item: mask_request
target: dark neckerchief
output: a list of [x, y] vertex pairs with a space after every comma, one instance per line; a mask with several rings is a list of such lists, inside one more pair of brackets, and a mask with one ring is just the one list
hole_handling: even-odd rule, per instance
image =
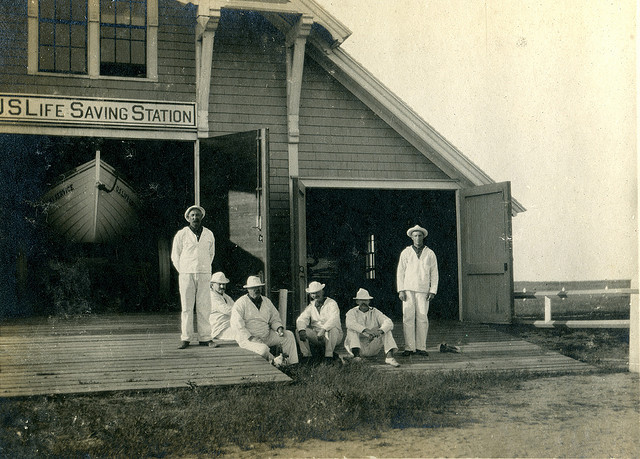
[[261, 295], [256, 298], [255, 299], [249, 296], [249, 298], [258, 309], [260, 309], [262, 302], [262, 295]]
[[424, 244], [422, 247], [418, 248], [414, 245], [412, 245], [412, 247], [416, 254], [419, 259], [421, 254], [422, 253], [426, 246]]
[[321, 301], [319, 300], [315, 300], [315, 305], [318, 310], [320, 310], [320, 309], [326, 300], [326, 297], [324, 297]]
[[197, 231], [192, 228], [190, 224], [188, 227], [196, 237], [198, 242], [203, 230], [203, 226], [200, 226], [199, 230]]

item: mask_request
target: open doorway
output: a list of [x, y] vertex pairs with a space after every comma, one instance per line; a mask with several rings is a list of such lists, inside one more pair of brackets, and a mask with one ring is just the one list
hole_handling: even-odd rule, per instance
[[353, 304], [353, 298], [358, 288], [367, 288], [374, 298], [373, 305], [393, 318], [400, 318], [402, 314], [401, 304], [396, 292], [396, 271], [399, 255], [402, 249], [412, 243], [406, 235], [406, 230], [418, 223], [430, 232], [425, 243], [437, 254], [440, 278], [438, 295], [432, 302], [429, 315], [435, 319], [458, 319], [459, 305], [457, 231], [455, 190], [416, 190], [338, 189], [308, 188], [306, 198], [307, 281], [316, 280], [327, 284], [327, 295], [335, 298], [344, 314]]

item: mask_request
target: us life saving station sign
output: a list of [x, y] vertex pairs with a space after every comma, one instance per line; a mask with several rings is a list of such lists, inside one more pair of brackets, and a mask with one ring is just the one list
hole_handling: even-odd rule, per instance
[[29, 95], [12, 95], [0, 94], [0, 123], [28, 123], [66, 125], [79, 125], [136, 129], [161, 129], [196, 130], [196, 112], [195, 103], [144, 101], [127, 100]]

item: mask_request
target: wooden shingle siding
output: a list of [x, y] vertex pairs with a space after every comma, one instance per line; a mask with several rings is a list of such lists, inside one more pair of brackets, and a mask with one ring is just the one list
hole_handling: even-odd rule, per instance
[[26, 2], [16, 2], [12, 8], [0, 7], [0, 87], [0, 92], [38, 94], [52, 94], [83, 97], [97, 97], [142, 100], [170, 100], [190, 102], [195, 100], [195, 8], [183, 5], [173, 0], [159, 0], [158, 55], [158, 80], [105, 78], [92, 79], [85, 76], [39, 74], [35, 75], [27, 75], [27, 15]]
[[337, 178], [408, 179], [414, 180], [435, 179], [448, 179], [447, 175], [443, 172], [383, 121], [369, 108], [310, 59], [306, 60], [304, 72], [300, 116], [300, 133], [299, 164], [301, 176]]

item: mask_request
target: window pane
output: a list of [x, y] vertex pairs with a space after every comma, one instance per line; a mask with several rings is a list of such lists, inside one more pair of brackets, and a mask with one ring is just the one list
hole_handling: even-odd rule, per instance
[[85, 22], [87, 19], [87, 6], [86, 2], [80, 1], [72, 1], [72, 19], [75, 21], [80, 21]]
[[126, 28], [116, 28], [116, 39], [121, 40], [127, 40], [127, 42], [130, 38], [130, 29]]
[[86, 65], [86, 53], [84, 49], [71, 49], [71, 71], [75, 73], [86, 73], [87, 70]]
[[69, 53], [69, 48], [55, 48], [55, 71], [67, 72], [70, 70]]
[[145, 64], [146, 59], [145, 50], [145, 42], [132, 42], [131, 47], [131, 62], [135, 64]]
[[124, 63], [130, 63], [130, 43], [127, 41], [116, 41], [116, 56], [117, 62]]
[[55, 42], [56, 47], [68, 47], [70, 43], [70, 30], [68, 24], [57, 24], [55, 30], [55, 38], [56, 44]]
[[132, 29], [131, 32], [131, 39], [137, 41], [146, 41], [146, 29]]
[[56, 19], [61, 20], [71, 20], [71, 9], [70, 0], [57, 0], [55, 10], [56, 15]]
[[115, 3], [110, 0], [102, 0], [100, 8], [101, 22], [106, 23], [111, 23], [111, 24], [115, 23]]
[[51, 23], [40, 23], [39, 32], [39, 41], [41, 45], [52, 45], [54, 42], [54, 25]]
[[55, 10], [55, 0], [40, 0], [39, 5], [39, 17], [42, 19], [53, 19]]
[[76, 47], [80, 47], [84, 48], [86, 45], [86, 26], [82, 25], [71, 25], [71, 46]]
[[132, 5], [132, 25], [141, 26], [146, 26], [146, 3], [142, 2], [133, 2]]
[[53, 47], [43, 46], [39, 46], [39, 70], [44, 71], [50, 71], [54, 70], [53, 51]]
[[115, 40], [103, 39], [101, 41], [101, 62], [115, 62]]
[[115, 28], [102, 26], [104, 27], [101, 27], [101, 37], [105, 38], [114, 39], [115, 37]]
[[116, 23], [120, 25], [131, 25], [130, 14], [130, 10], [129, 5], [124, 2], [118, 2], [116, 9]]

